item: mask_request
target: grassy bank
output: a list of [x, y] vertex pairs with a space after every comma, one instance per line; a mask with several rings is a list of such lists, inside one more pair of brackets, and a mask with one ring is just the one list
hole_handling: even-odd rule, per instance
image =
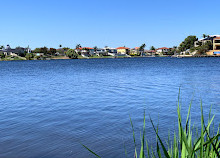
[[0, 61], [8, 61], [21, 60], [26, 60], [26, 58], [25, 57], [15, 56], [7, 56], [5, 57], [0, 59]]
[[[146, 123], [145, 115], [145, 111], [144, 114], [143, 125], [143, 129], [140, 135], [141, 137], [141, 146], [139, 150], [137, 146], [136, 141], [134, 127], [130, 117], [130, 121], [133, 133], [134, 147], [134, 158], [154, 158], [158, 157], [160, 158], [164, 157], [169, 158], [180, 158], [178, 157], [185, 158], [220, 158], [220, 140], [219, 127], [216, 133], [215, 133], [213, 121], [215, 116], [211, 116], [211, 110], [210, 108], [209, 117], [207, 122], [205, 124], [203, 111], [202, 102], [200, 106], [201, 110], [201, 115], [200, 122], [201, 120], [201, 125], [199, 129], [192, 126], [191, 119], [191, 103], [190, 103], [186, 119], [186, 123], [182, 121], [181, 111], [181, 107], [178, 96], [177, 114], [178, 118], [178, 132], [174, 131], [174, 134], [172, 140], [168, 135], [168, 139], [166, 141], [162, 140], [158, 131], [158, 127], [155, 126], [151, 118], [150, 117], [150, 122], [155, 133], [156, 137], [155, 143], [156, 149], [148, 145], [149, 141], [145, 137], [145, 121]], [[88, 146], [83, 145], [87, 150], [96, 156], [100, 158], [100, 156], [95, 153], [87, 147]], [[125, 148], [125, 157], [127, 157], [126, 146]], [[213, 128], [211, 127], [213, 124]], [[218, 123], [220, 126], [219, 122]]]

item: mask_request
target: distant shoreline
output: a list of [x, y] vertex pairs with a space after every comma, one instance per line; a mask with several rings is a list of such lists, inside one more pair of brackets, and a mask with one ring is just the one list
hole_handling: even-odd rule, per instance
[[[161, 58], [165, 57], [174, 58], [207, 58], [220, 57], [220, 56], [216, 56], [214, 55], [210, 56], [206, 55], [193, 56], [187, 55], [180, 55], [176, 56], [128, 56], [130, 57], [123, 56], [115, 57], [111, 56], [97, 57], [90, 57], [86, 58], [82, 57], [76, 58], [79, 59], [111, 59], [128, 58]], [[60, 56], [62, 57], [56, 57], [41, 59], [39, 60], [74, 60], [65, 56]], [[0, 61], [23, 61], [21, 60], [27, 61], [27, 59], [23, 58], [12, 58], [8, 59], [0, 59]], [[37, 60], [35, 59], [30, 59], [33, 60]]]

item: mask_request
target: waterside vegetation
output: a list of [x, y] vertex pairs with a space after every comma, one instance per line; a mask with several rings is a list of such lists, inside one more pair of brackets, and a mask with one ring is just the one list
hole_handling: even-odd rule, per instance
[[[209, 114], [208, 121], [209, 122], [205, 123], [204, 118], [202, 102], [200, 106], [201, 108], [201, 124], [200, 129], [196, 128], [192, 126], [191, 117], [191, 110], [192, 102], [190, 103], [185, 124], [183, 121], [181, 113], [181, 107], [179, 99], [178, 100], [177, 112], [178, 118], [178, 132], [174, 132], [173, 138], [171, 139], [169, 134], [167, 141], [161, 140], [160, 134], [158, 130], [158, 126], [155, 126], [151, 118], [150, 119], [151, 124], [156, 136], [155, 144], [156, 148], [154, 150], [152, 146], [149, 146], [149, 141], [145, 137], [145, 121], [146, 123], [145, 115], [145, 111], [144, 113], [143, 126], [143, 130], [140, 134], [141, 140], [141, 145], [138, 153], [138, 148], [136, 142], [134, 127], [130, 117], [130, 121], [133, 133], [134, 149], [134, 158], [154, 158], [158, 157], [160, 158], [164, 157], [169, 158], [198, 158], [196, 157], [203, 158], [220, 158], [220, 140], [219, 127], [216, 133], [215, 132], [214, 125], [213, 121], [215, 116], [211, 116], [211, 108]], [[87, 147], [88, 146], [83, 145], [87, 150], [96, 156], [100, 158], [101, 157]], [[125, 146], [125, 155], [127, 158], [127, 152]], [[200, 130], [202, 132], [197, 132]]]

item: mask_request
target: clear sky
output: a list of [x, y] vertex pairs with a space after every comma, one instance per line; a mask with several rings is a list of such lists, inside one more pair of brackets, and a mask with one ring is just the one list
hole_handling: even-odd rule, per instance
[[1, 19], [0, 32], [0, 45], [5, 45], [9, 44], [13, 47], [20, 46], [26, 47], [28, 44], [32, 48], [44, 46], [58, 48], [59, 44], [69, 47], [75, 48], [76, 44], [92, 47], [96, 46], [100, 47], [109, 46], [111, 47], [126, 46], [131, 48], [146, 43], [148, 49], [150, 46], [161, 47], [171, 47], [179, 44], [187, 35], [195, 35], [201, 38], [202, 34], [220, 34], [220, 0], [2, 0], [0, 10]]

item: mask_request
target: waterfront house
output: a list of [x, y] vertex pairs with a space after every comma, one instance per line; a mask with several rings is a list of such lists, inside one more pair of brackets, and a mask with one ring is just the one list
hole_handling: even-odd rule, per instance
[[129, 54], [132, 56], [138, 55], [142, 54], [141, 53], [139, 49], [139, 47], [136, 47], [131, 49]]
[[167, 54], [169, 50], [169, 48], [165, 47], [160, 48], [156, 49], [156, 54]]
[[79, 48], [75, 49], [75, 52], [82, 55], [83, 56], [89, 56], [94, 55], [95, 51], [94, 53], [94, 48], [88, 47], [81, 47], [83, 48]]
[[16, 56], [23, 54], [26, 52], [29, 53], [31, 53], [31, 48], [30, 50], [29, 45], [27, 48], [19, 47], [18, 47], [14, 49], [11, 48], [10, 45], [7, 45], [6, 48], [2, 48], [0, 51], [2, 53], [7, 56], [7, 55]]
[[202, 45], [208, 42], [209, 42], [213, 43], [213, 40], [216, 38], [220, 37], [220, 35], [209, 35], [208, 37], [200, 39], [199, 40], [194, 42], [194, 47], [197, 47]]
[[107, 55], [115, 56], [117, 53], [117, 49], [115, 48], [113, 48], [106, 46], [102, 49], [106, 49], [105, 50], [107, 53]]
[[130, 53], [130, 49], [127, 47], [120, 47], [116, 48], [117, 50], [117, 54], [129, 54]]
[[220, 37], [217, 37], [213, 39], [213, 50], [220, 51]]
[[156, 51], [154, 50], [146, 50], [145, 53], [146, 55], [151, 56], [155, 56]]
[[[208, 42], [210, 42], [211, 43], [213, 47], [211, 51], [210, 49], [207, 53], [206, 51], [206, 55], [212, 56], [214, 55], [218, 55], [216, 56], [220, 55], [220, 35], [210, 35], [204, 38], [200, 39], [199, 40], [194, 42], [194, 47], [198, 47], [203, 45], [207, 43]], [[196, 50], [195, 52], [197, 52]]]
[[218, 37], [213, 38], [213, 50], [211, 50], [205, 54], [210, 55], [220, 56], [220, 36]]
[[77, 54], [81, 55], [82, 48], [76, 48], [75, 51]]
[[108, 51], [107, 53], [106, 49], [102, 48], [98, 48], [95, 52], [96, 55], [100, 56], [101, 55], [105, 56], [108, 55]]

